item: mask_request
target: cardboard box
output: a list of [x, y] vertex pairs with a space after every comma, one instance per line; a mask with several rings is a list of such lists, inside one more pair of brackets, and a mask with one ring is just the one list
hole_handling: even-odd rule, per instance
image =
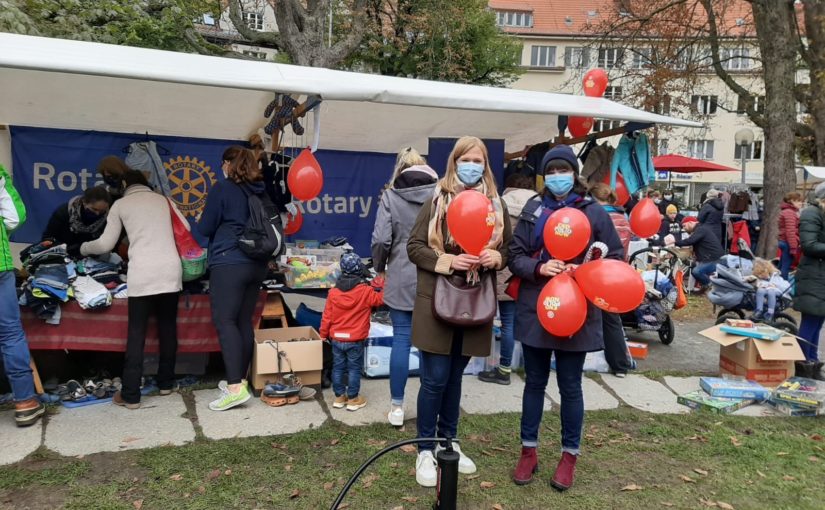
[[[260, 329], [255, 331], [255, 346], [252, 365], [252, 385], [257, 390], [261, 390], [268, 383], [275, 382], [280, 374], [289, 372], [290, 367], [300, 378], [304, 385], [313, 385], [320, 384], [323, 365], [323, 342], [317, 331], [311, 327], [293, 327], [288, 328]], [[278, 356], [279, 351], [284, 352], [289, 362]]]
[[725, 398], [711, 396], [701, 390], [696, 391], [683, 395], [678, 396], [677, 401], [678, 403], [697, 410], [705, 410], [715, 414], [729, 414], [754, 403], [754, 400]]
[[648, 344], [639, 342], [627, 342], [627, 345], [632, 358], [642, 360], [646, 359], [648, 356]]
[[700, 384], [701, 388], [710, 395], [716, 397], [728, 398], [749, 399], [759, 401], [763, 401], [770, 397], [772, 391], [753, 381], [707, 377], [700, 377]]
[[720, 371], [724, 374], [741, 376], [748, 380], [757, 382], [765, 386], [773, 387], [778, 385], [794, 374], [794, 361], [806, 359], [796, 339], [791, 336], [785, 336], [776, 341], [768, 341], [749, 338], [744, 336], [728, 334], [722, 331], [720, 324], [700, 332], [701, 335], [721, 345], [720, 354]]

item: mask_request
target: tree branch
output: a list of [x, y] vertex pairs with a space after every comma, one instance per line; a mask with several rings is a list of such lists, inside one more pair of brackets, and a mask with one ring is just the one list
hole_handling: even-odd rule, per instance
[[242, 16], [241, 4], [239, 0], [229, 0], [229, 18], [237, 32], [248, 42], [254, 44], [261, 44], [270, 45], [279, 49], [283, 48], [279, 34], [274, 32], [259, 32], [248, 27]]

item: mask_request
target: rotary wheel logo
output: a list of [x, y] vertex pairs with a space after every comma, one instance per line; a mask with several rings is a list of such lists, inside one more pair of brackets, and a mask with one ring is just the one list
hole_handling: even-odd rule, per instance
[[172, 198], [183, 215], [189, 217], [198, 217], [205, 205], [207, 193], [216, 180], [210, 166], [196, 158], [178, 156], [164, 163], [168, 176]]

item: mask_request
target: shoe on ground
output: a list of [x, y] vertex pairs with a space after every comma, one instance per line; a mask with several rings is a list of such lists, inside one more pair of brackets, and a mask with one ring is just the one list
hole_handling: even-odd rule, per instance
[[45, 413], [45, 405], [36, 398], [32, 398], [24, 401], [16, 402], [14, 416], [15, 422], [18, 427], [25, 427], [30, 426], [37, 422]]
[[[477, 467], [475, 463], [468, 457], [463, 453], [458, 443], [453, 442], [452, 445], [453, 449], [459, 454], [459, 472], [463, 474], [473, 474], [477, 471]], [[435, 451], [437, 457], [438, 452], [444, 449], [441, 445], [437, 445]]]
[[501, 367], [495, 367], [490, 370], [480, 372], [478, 375], [478, 379], [484, 382], [501, 384], [502, 385], [509, 385], [511, 382], [511, 373], [502, 369]]
[[347, 404], [347, 400], [348, 400], [346, 395], [342, 395], [340, 396], [336, 396], [333, 402], [333, 408], [340, 409], [345, 408]]
[[388, 419], [391, 425], [398, 427], [403, 426], [404, 422], [405, 415], [404, 408], [402, 407], [393, 406], [391, 410], [388, 414]]
[[517, 465], [513, 473], [513, 480], [516, 485], [527, 485], [533, 481], [533, 476], [538, 470], [537, 448], [533, 447], [526, 447], [522, 446], [521, 455]]
[[435, 487], [437, 482], [437, 463], [432, 451], [426, 450], [418, 453], [416, 465], [416, 482], [423, 487]]
[[179, 386], [176, 382], [172, 388], [166, 389], [160, 389], [159, 391], [159, 395], [163, 396], [167, 396], [171, 394], [179, 391]]
[[620, 378], [626, 378], [627, 374], [627, 372], [625, 371], [613, 371], [612, 373], [615, 377]]
[[751, 320], [756, 322], [758, 321], [762, 321], [765, 317], [762, 311], [756, 311], [751, 315]]
[[209, 408], [214, 411], [224, 411], [243, 404], [252, 398], [248, 388], [246, 382], [242, 381], [239, 393], [232, 393], [227, 385], [226, 389], [221, 389], [221, 396], [217, 399], [209, 403]]
[[577, 460], [577, 456], [564, 451], [551, 481], [551, 486], [560, 491], [564, 491], [570, 488], [573, 484], [575, 476], [575, 469]]
[[367, 400], [358, 394], [356, 397], [347, 399], [346, 408], [349, 411], [356, 411], [366, 406], [367, 404]]
[[131, 410], [135, 410], [141, 408], [141, 402], [135, 403], [129, 403], [124, 400], [122, 396], [121, 391], [117, 391], [112, 398], [112, 403], [118, 406], [124, 407]]

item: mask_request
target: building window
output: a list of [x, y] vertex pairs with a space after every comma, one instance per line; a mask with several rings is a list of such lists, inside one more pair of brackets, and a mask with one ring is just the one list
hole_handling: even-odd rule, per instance
[[751, 65], [751, 61], [749, 55], [749, 49], [745, 48], [723, 48], [720, 52], [720, 56], [721, 64], [724, 69], [732, 71], [749, 69]]
[[718, 101], [718, 96], [712, 95], [693, 95], [691, 98], [691, 109], [693, 113], [697, 113], [703, 115], [709, 115], [717, 113]]
[[242, 54], [258, 59], [262, 60], [266, 60], [268, 55], [264, 52], [248, 50], [244, 50], [243, 49]]
[[262, 14], [255, 12], [247, 11], [242, 12], [242, 17], [245, 22], [249, 28], [258, 31], [263, 31], [263, 18]]
[[533, 26], [533, 20], [532, 13], [527, 12], [505, 11], [497, 11], [497, 25], [505, 27], [516, 27], [529, 28]]
[[694, 158], [708, 160], [713, 160], [714, 145], [714, 141], [710, 140], [688, 140], [688, 156]]
[[588, 48], [584, 47], [565, 47], [565, 67], [576, 69], [585, 69], [589, 67], [590, 63], [590, 53]]
[[542, 67], [549, 68], [556, 67], [556, 46], [532, 46], [531, 51], [531, 67]]
[[616, 129], [621, 127], [621, 121], [615, 120], [596, 120], [594, 123], [593, 132], [596, 133], [609, 130]]
[[599, 49], [598, 56], [598, 67], [605, 69], [610, 69], [615, 67], [619, 67], [622, 65], [623, 57], [623, 49], [619, 48], [607, 48], [603, 49]]
[[666, 95], [661, 98], [661, 100], [653, 106], [653, 112], [660, 115], [666, 115], [666, 116], [671, 114], [671, 104], [672, 100], [670, 95]]
[[[764, 113], [765, 103], [765, 96], [753, 96], [753, 108], [755, 112], [760, 113]], [[746, 114], [747, 110], [745, 102], [745, 98], [739, 95], [737, 105], [737, 114], [742, 115]]]
[[202, 17], [202, 23], [205, 25], [209, 26], [213, 26], [217, 23], [216, 22], [213, 16], [209, 14], [203, 14]]
[[664, 155], [669, 154], [669, 150], [668, 146], [669, 144], [669, 140], [667, 139], [658, 139], [657, 142], [657, 155]]
[[[752, 160], [758, 160], [762, 159], [762, 141], [755, 141], [750, 145], [744, 146], [745, 159]], [[735, 143], [734, 158], [739, 161], [742, 157], [742, 152], [743, 146], [736, 144]]]
[[622, 95], [622, 86], [608, 86], [605, 90], [604, 96], [603, 97], [610, 100], [617, 101], [621, 99]]
[[632, 50], [632, 69], [643, 69], [649, 66], [651, 62], [651, 48], [640, 48]]

